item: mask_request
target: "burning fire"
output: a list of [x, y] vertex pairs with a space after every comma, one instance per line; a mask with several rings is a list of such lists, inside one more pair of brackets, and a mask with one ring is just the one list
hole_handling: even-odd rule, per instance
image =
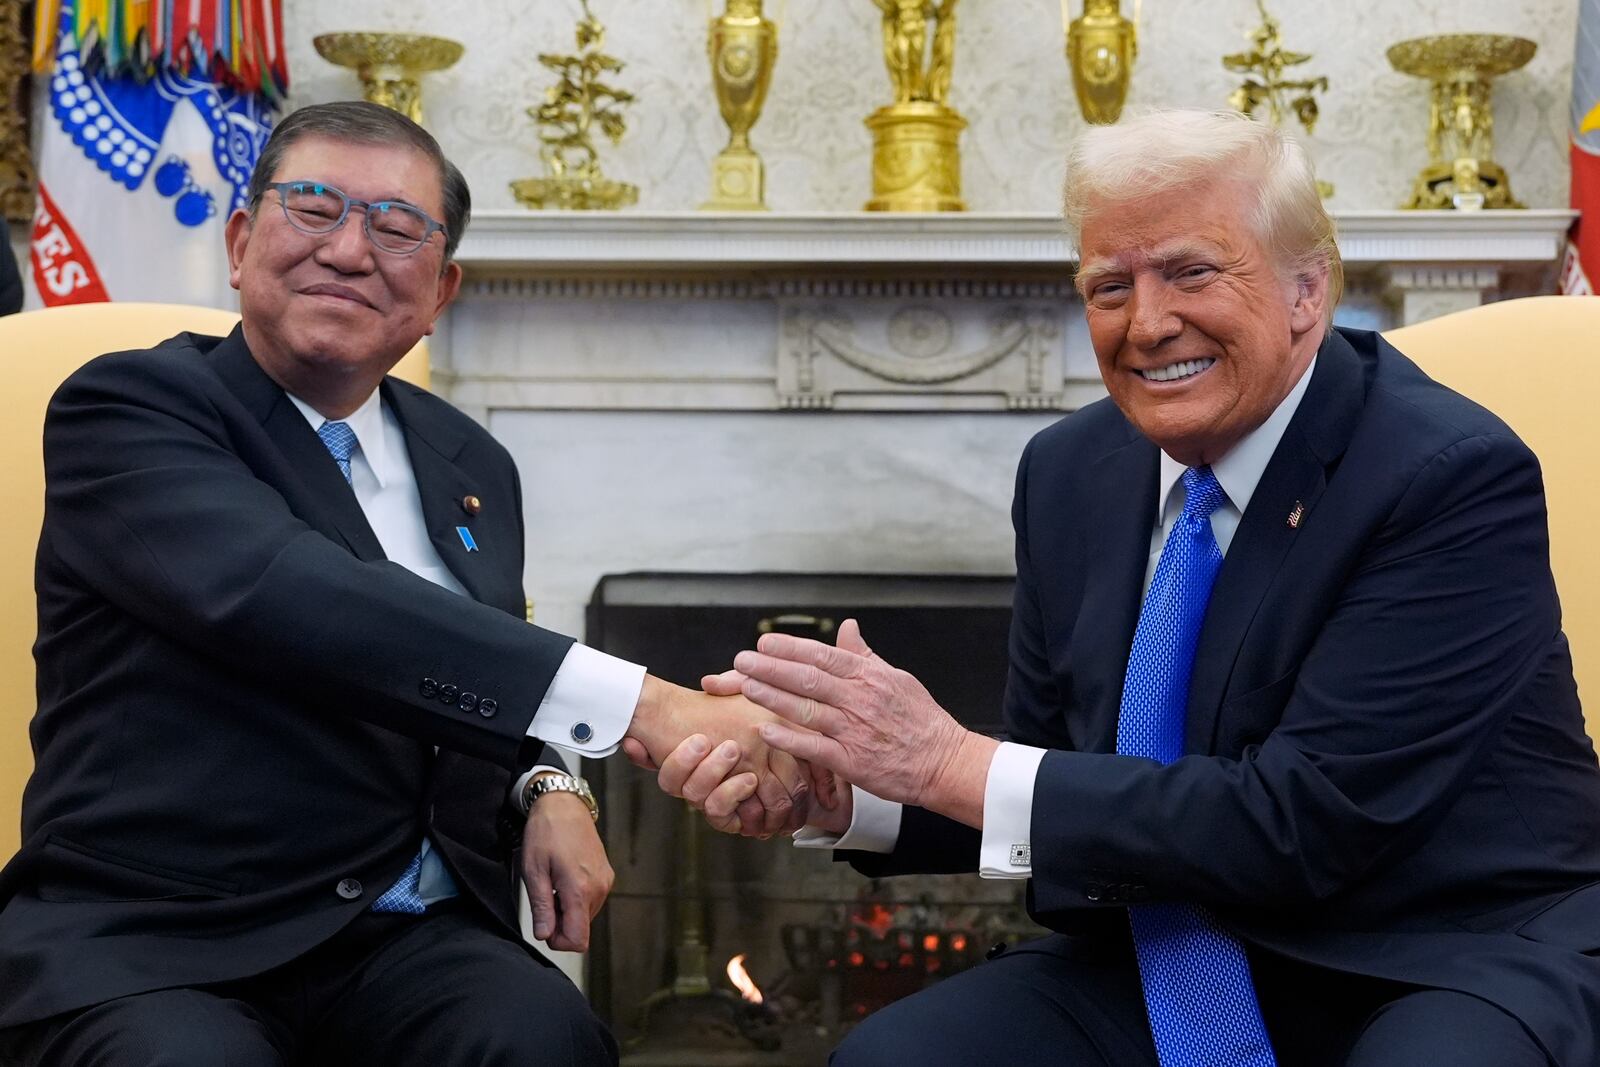
[[738, 990], [744, 1000], [753, 1004], [762, 1004], [764, 999], [760, 989], [750, 977], [744, 966], [745, 954], [741, 953], [729, 960], [726, 970], [729, 979]]

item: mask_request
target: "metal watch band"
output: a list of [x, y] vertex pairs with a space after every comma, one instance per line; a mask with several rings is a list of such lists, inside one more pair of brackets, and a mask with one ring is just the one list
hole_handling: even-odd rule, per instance
[[525, 814], [531, 812], [533, 803], [542, 795], [549, 792], [565, 792], [577, 795], [585, 804], [594, 820], [598, 821], [598, 804], [590, 787], [586, 780], [579, 776], [557, 774], [541, 776], [530, 779], [523, 788], [522, 805]]

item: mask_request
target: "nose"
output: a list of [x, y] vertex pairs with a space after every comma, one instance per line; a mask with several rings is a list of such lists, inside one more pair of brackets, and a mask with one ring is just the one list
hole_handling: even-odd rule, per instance
[[1128, 340], [1141, 349], [1153, 348], [1181, 332], [1182, 323], [1170, 304], [1170, 288], [1164, 279], [1142, 274], [1134, 279], [1128, 307]]
[[359, 208], [352, 207], [344, 223], [336, 230], [322, 237], [316, 253], [316, 261], [343, 273], [354, 274], [370, 273], [375, 267], [375, 252], [364, 231], [364, 218]]

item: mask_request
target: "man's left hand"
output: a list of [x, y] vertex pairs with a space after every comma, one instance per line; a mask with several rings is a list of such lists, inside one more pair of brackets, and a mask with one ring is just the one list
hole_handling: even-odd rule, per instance
[[855, 620], [846, 620], [839, 629], [837, 647], [784, 634], [764, 634], [756, 651], [740, 652], [734, 662], [745, 696], [795, 725], [763, 724], [758, 733], [768, 744], [843, 778], [882, 798], [926, 807], [973, 826], [981, 826], [984, 788], [997, 741], [965, 730], [932, 697], [915, 677], [886, 663], [865, 644]]
[[584, 952], [588, 946], [591, 921], [602, 907], [612, 887], [614, 874], [590, 812], [579, 796], [552, 791], [539, 797], [533, 804], [523, 834], [522, 875], [529, 897], [535, 937], [557, 950]]

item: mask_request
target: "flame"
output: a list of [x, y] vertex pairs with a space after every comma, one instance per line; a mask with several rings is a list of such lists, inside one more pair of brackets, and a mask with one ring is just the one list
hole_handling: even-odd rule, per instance
[[754, 1004], [762, 1004], [764, 999], [760, 989], [750, 977], [744, 966], [745, 954], [741, 953], [729, 960], [726, 969], [727, 976], [740, 993], [743, 999]]

